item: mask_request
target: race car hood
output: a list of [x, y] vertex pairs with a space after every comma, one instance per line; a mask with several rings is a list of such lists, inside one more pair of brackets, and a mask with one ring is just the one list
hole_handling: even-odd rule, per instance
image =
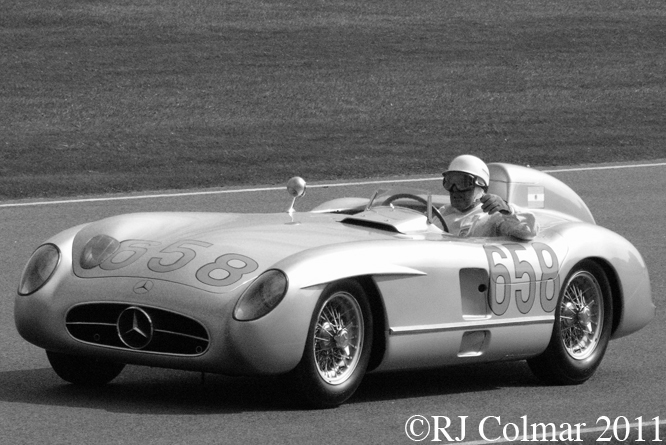
[[[81, 278], [118, 277], [135, 277], [166, 280], [218, 293], [229, 292], [248, 282], [277, 262], [301, 251], [325, 245], [373, 239], [387, 239], [395, 235], [353, 227], [340, 223], [342, 216], [300, 213], [292, 217], [286, 214], [158, 213], [138, 213], [108, 218], [85, 226], [74, 237], [72, 249], [73, 272]], [[90, 245], [95, 242], [108, 243], [112, 238], [115, 245], [99, 263], [81, 261], [84, 252], [90, 253]]]

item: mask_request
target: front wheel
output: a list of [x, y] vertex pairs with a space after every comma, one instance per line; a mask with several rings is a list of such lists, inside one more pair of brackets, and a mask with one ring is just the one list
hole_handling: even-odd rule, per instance
[[84, 386], [100, 386], [109, 382], [119, 375], [125, 366], [124, 364], [91, 358], [59, 353], [51, 351], [46, 351], [48, 360], [56, 374], [64, 380], [73, 384]]
[[539, 379], [549, 384], [565, 385], [583, 383], [592, 376], [601, 362], [610, 339], [612, 324], [612, 301], [610, 284], [604, 272], [598, 264], [589, 260], [584, 260], [574, 267], [567, 277], [561, 292], [556, 309], [553, 331], [549, 346], [543, 354], [528, 361], [530, 368]]
[[356, 281], [346, 280], [328, 286], [321, 295], [313, 313], [302, 359], [293, 374], [296, 392], [301, 402], [309, 406], [319, 408], [328, 408], [338, 406], [350, 398], [359, 386], [367, 368], [372, 344], [373, 321], [369, 303], [363, 289]]

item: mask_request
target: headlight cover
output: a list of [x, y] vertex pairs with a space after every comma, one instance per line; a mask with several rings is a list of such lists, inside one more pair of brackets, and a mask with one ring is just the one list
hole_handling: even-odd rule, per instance
[[118, 249], [120, 245], [119, 241], [107, 235], [97, 235], [89, 240], [82, 251], [80, 259], [80, 266], [84, 269], [92, 269], [98, 266], [114, 254]]
[[44, 244], [35, 251], [29, 260], [24, 269], [22, 274], [18, 291], [19, 295], [28, 295], [34, 293], [46, 284], [58, 266], [61, 257], [59, 248], [52, 244]]
[[280, 302], [283, 298], [288, 288], [288, 280], [284, 273], [276, 269], [272, 269], [265, 272], [256, 279], [245, 291], [238, 300], [234, 310], [234, 319], [241, 321], [249, 321], [258, 319], [264, 316], [274, 309]]

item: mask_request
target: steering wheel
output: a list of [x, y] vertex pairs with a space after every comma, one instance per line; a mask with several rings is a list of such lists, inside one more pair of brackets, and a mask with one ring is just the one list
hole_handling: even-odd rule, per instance
[[[388, 197], [382, 204], [383, 206], [389, 205], [393, 202], [397, 200], [406, 198], [415, 200], [425, 205], [427, 209], [428, 204], [427, 200], [417, 195], [412, 194], [408, 193], [399, 193]], [[434, 215], [441, 223], [444, 231], [449, 232], [448, 228], [443, 216], [439, 210], [435, 207], [431, 205], [431, 208]]]

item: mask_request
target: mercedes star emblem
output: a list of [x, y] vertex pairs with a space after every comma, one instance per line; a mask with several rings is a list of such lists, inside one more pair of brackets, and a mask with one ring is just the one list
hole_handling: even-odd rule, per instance
[[142, 280], [135, 285], [133, 289], [135, 293], [139, 294], [143, 294], [148, 292], [151, 290], [153, 286], [153, 282], [149, 280]]
[[147, 312], [140, 308], [133, 306], [124, 310], [119, 316], [117, 322], [117, 330], [119, 337], [124, 344], [130, 348], [135, 349], [142, 349], [148, 345], [152, 339], [153, 335], [153, 324], [151, 319]]

